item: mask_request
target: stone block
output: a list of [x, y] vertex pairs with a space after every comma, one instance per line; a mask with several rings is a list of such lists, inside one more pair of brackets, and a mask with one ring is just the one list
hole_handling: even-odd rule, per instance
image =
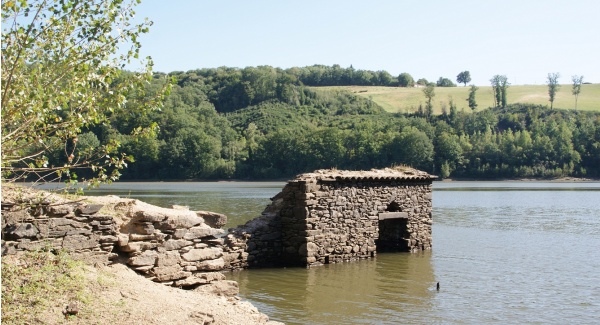
[[76, 251], [93, 248], [99, 246], [99, 236], [93, 235], [89, 237], [82, 235], [71, 235], [73, 236], [68, 236], [63, 239], [62, 243], [62, 247], [69, 251]]
[[61, 204], [63, 205], [50, 206], [46, 207], [46, 214], [51, 217], [61, 217], [73, 213], [74, 209], [73, 205], [67, 204]]
[[198, 270], [209, 271], [218, 271], [223, 270], [225, 264], [223, 258], [219, 258], [217, 259], [211, 260], [207, 260], [200, 262], [199, 261], [196, 265], [198, 269]]
[[171, 281], [185, 278], [189, 277], [193, 274], [190, 272], [183, 271], [182, 267], [178, 265], [172, 265], [170, 266], [156, 267], [151, 271], [155, 276], [157, 281], [162, 282], [167, 281]]
[[78, 215], [91, 215], [95, 214], [101, 210], [99, 209], [102, 209], [104, 205], [100, 204], [88, 204], [84, 205], [80, 205], [75, 209], [75, 213]]
[[182, 255], [183, 260], [190, 262], [197, 261], [210, 260], [218, 258], [223, 256], [223, 250], [220, 248], [204, 248], [200, 249], [192, 249], [188, 252]]
[[226, 215], [212, 212], [202, 211], [198, 211], [196, 212], [198, 216], [204, 219], [205, 223], [211, 227], [216, 228], [220, 228], [226, 225], [226, 224], [228, 220]]
[[184, 247], [189, 246], [193, 244], [193, 242], [181, 239], [172, 239], [164, 242], [162, 246], [165, 250], [178, 250]]
[[379, 213], [378, 218], [379, 220], [396, 219], [408, 219], [408, 213], [406, 212], [382, 212], [384, 213]]
[[127, 264], [131, 266], [144, 266], [155, 265], [158, 254], [156, 251], [148, 250], [146, 250], [139, 255], [129, 258]]
[[141, 242], [130, 242], [126, 245], [120, 247], [120, 251], [127, 252], [131, 253], [144, 251], [156, 248], [158, 245], [157, 243]]
[[161, 267], [174, 265], [179, 263], [181, 260], [180, 254], [176, 251], [168, 251], [164, 253], [159, 253], [156, 260], [156, 266]]
[[210, 294], [215, 294], [220, 296], [231, 297], [236, 297], [239, 293], [239, 287], [237, 281], [225, 280], [217, 281], [204, 285], [202, 285], [193, 290], [203, 293]]
[[184, 233], [183, 238], [187, 240], [192, 240], [194, 239], [220, 235], [224, 233], [224, 230], [210, 227], [211, 226], [206, 225], [202, 225], [200, 226], [192, 227], [188, 229], [188, 231]]
[[135, 221], [144, 222], [149, 222], [151, 223], [160, 222], [168, 218], [167, 217], [166, 215], [160, 212], [154, 211], [146, 211], [140, 210], [142, 211], [136, 211], [134, 218]]
[[204, 222], [203, 218], [199, 217], [195, 214], [189, 210], [189, 213], [172, 216], [162, 220], [159, 224], [159, 229], [170, 229], [170, 230], [190, 228], [201, 224]]

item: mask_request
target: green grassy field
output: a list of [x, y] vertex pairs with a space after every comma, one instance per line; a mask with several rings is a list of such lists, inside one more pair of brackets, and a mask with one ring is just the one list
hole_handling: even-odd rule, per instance
[[[426, 99], [421, 88], [417, 87], [413, 88], [366, 86], [344, 86], [340, 87], [310, 87], [318, 91], [326, 91], [330, 89], [346, 89], [359, 95], [373, 100], [387, 111], [407, 113], [416, 111], [420, 103], [425, 107]], [[436, 87], [433, 100], [434, 114], [440, 114], [444, 104], [449, 112], [449, 102], [451, 97], [459, 110], [471, 111], [467, 102], [469, 87], [457, 86], [459, 87]], [[508, 103], [525, 103], [549, 105], [547, 85], [515, 85], [508, 88]], [[583, 84], [577, 105], [577, 110], [585, 110], [600, 111], [600, 84]], [[572, 85], [561, 85], [556, 95], [553, 108], [566, 109], [573, 109], [575, 105], [575, 98], [571, 93]], [[493, 95], [491, 86], [481, 86], [476, 94], [476, 98], [479, 110], [493, 106]]]

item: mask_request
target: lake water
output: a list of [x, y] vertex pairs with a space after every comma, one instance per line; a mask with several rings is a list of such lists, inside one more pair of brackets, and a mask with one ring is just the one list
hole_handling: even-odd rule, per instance
[[[433, 194], [433, 251], [421, 253], [381, 253], [374, 259], [309, 268], [264, 269], [235, 272], [227, 275], [240, 284], [240, 294], [273, 319], [290, 324], [516, 324], [600, 324], [600, 183], [592, 182], [572, 183], [550, 182], [435, 182]], [[111, 194], [140, 199], [153, 204], [167, 207], [173, 204], [186, 205], [195, 210], [209, 210], [229, 215], [229, 226], [240, 224], [260, 214], [271, 198], [282, 189], [285, 183], [215, 182], [211, 183], [118, 183], [95, 190], [89, 194]], [[441, 287], [439, 292], [434, 288], [438, 281]]]

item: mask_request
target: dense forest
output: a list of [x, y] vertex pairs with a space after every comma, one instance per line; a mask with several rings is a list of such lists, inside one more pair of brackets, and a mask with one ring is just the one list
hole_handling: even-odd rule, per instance
[[[398, 78], [384, 71], [369, 71], [316, 65], [303, 68], [282, 69], [265, 66], [260, 67], [203, 69], [184, 72], [156, 73], [144, 96], [151, 96], [168, 82], [173, 84], [161, 110], [141, 115], [132, 107], [129, 114], [114, 114], [110, 123], [87, 130], [78, 137], [77, 151], [107, 143], [112, 139], [121, 140], [123, 151], [136, 158], [122, 173], [121, 179], [265, 179], [286, 178], [299, 173], [322, 168], [367, 169], [406, 164], [443, 177], [486, 178], [517, 178], [600, 177], [600, 113], [579, 111], [515, 103], [502, 107], [494, 107], [465, 112], [452, 105], [440, 115], [433, 115], [423, 109], [411, 114], [394, 114], [386, 112], [372, 101], [347, 91], [315, 91], [315, 86], [334, 85], [373, 85], [398, 86]], [[129, 135], [134, 125], [156, 126], [155, 131], [134, 137]], [[58, 149], [50, 159], [52, 164], [59, 164], [67, 157]], [[136, 100], [131, 100], [128, 105], [135, 105]]]

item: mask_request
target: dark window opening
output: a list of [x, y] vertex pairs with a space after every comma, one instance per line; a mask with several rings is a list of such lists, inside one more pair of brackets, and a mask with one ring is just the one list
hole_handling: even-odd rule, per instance
[[389, 212], [403, 212], [400, 206], [396, 201], [392, 201], [387, 207], [386, 212], [380, 215], [379, 226], [379, 235], [376, 241], [376, 247], [378, 252], [410, 252], [410, 234], [408, 231], [408, 218], [406, 217], [394, 216], [394, 214]]

